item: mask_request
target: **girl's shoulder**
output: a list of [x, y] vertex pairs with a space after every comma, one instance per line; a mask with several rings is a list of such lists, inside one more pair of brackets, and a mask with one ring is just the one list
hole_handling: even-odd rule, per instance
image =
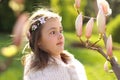
[[67, 58], [69, 63], [72, 64], [73, 64], [82, 68], [84, 67], [82, 63], [77, 59], [74, 57], [74, 55], [69, 52], [65, 50], [64, 49], [63, 53]]
[[31, 66], [33, 59], [34, 61], [34, 54], [32, 53], [30, 53], [24, 56], [25, 57], [24, 60], [24, 73], [25, 75], [31, 73], [35, 72], [34, 71], [33, 67], [31, 70]]
[[34, 55], [33, 53], [28, 53], [30, 54], [27, 54], [23, 56], [22, 57], [21, 61], [24, 66], [28, 63], [33, 59]]
[[66, 50], [64, 50], [61, 54], [61, 56], [66, 58], [68, 60], [74, 59], [74, 55], [69, 52]]

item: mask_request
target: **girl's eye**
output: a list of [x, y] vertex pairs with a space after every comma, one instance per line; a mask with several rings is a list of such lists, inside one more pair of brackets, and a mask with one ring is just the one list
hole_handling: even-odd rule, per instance
[[51, 34], [55, 34], [57, 32], [53, 31], [51, 32], [49, 33]]
[[60, 30], [60, 33], [63, 33], [63, 30]]

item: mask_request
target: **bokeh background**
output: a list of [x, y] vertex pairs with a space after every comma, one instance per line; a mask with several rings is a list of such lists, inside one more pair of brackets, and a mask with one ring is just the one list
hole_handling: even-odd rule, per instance
[[[58, 13], [61, 17], [62, 15], [62, 23], [64, 28], [65, 42], [65, 49], [72, 53], [85, 67], [88, 79], [89, 80], [116, 80], [114, 73], [105, 72], [103, 68], [103, 66], [106, 60], [101, 56], [98, 52], [84, 48], [80, 43], [78, 38], [75, 33], [75, 20], [78, 14], [77, 13], [74, 7], [74, 0], [0, 0], [0, 50], [4, 47], [8, 46], [12, 44], [13, 44], [12, 38], [11, 36], [15, 25], [17, 20], [19, 19], [22, 14], [26, 13], [30, 13], [34, 11], [39, 8], [49, 8], [53, 11]], [[21, 47], [19, 51], [18, 51], [16, 55], [9, 57], [2, 55], [1, 51], [0, 54], [0, 80], [23, 80], [23, 73], [24, 67], [21, 62], [21, 57], [25, 54], [22, 54], [22, 51], [23, 47]], [[106, 31], [107, 35], [112, 35], [114, 48], [113, 51], [114, 55], [117, 57], [118, 61], [119, 64], [120, 62], [120, 36], [119, 38], [120, 30], [120, 0], [107, 0], [109, 3], [112, 10], [112, 14], [108, 17], [107, 16], [107, 20], [106, 27], [107, 25]], [[92, 17], [96, 17], [98, 10], [96, 0], [81, 0], [81, 5], [79, 10], [83, 13], [83, 15]], [[97, 40], [98, 38], [97, 27], [98, 26], [94, 25], [93, 33], [91, 39], [93, 42]], [[101, 40], [98, 44], [98, 46], [103, 46], [101, 47], [105, 48], [103, 43]], [[84, 19], [84, 23], [83, 28], [83, 30], [85, 26], [88, 20], [89, 19]]]

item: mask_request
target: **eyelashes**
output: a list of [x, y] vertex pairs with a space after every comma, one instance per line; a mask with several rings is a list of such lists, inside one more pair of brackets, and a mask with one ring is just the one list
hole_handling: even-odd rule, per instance
[[[59, 31], [54, 30], [56, 31], [52, 31], [49, 33], [54, 35], [58, 33], [58, 32]], [[59, 32], [62, 33], [63, 33], [63, 30], [60, 30]]]
[[63, 30], [60, 30], [60, 33], [63, 33]]

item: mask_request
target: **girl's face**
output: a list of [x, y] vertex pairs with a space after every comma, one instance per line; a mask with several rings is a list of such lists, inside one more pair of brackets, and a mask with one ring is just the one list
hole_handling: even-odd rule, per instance
[[62, 33], [62, 29], [63, 31], [62, 26], [62, 25], [58, 18], [51, 18], [47, 20], [45, 24], [43, 24], [43, 27], [41, 33], [42, 34], [41, 39], [40, 39], [38, 44], [40, 48], [48, 52], [48, 54], [49, 52], [51, 56], [56, 56], [60, 55], [60, 54], [64, 49], [64, 37]]

